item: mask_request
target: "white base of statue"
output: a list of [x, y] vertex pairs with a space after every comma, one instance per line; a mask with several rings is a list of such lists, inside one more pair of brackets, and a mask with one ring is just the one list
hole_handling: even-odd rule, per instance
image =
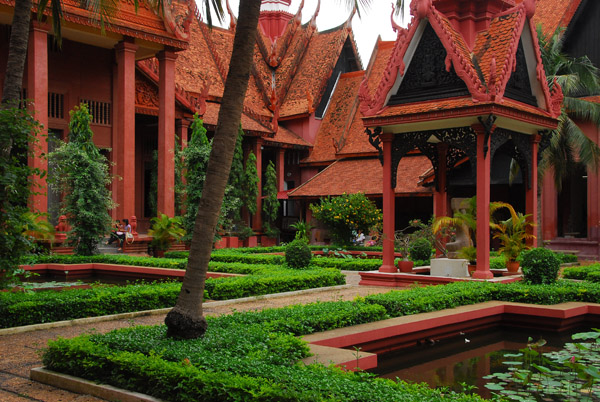
[[437, 259], [431, 259], [430, 270], [430, 276], [453, 277], [469, 277], [468, 268], [468, 260], [464, 259], [435, 258]]

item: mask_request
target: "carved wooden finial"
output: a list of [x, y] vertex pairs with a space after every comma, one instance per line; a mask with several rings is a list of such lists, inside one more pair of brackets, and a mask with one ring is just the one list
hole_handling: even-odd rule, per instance
[[229, 2], [229, 0], [226, 0], [226, 6], [228, 13], [230, 17], [230, 24], [229, 28], [231, 31], [235, 30], [235, 29], [237, 25], [237, 19], [233, 13], [233, 12], [231, 9]]
[[311, 115], [315, 110], [314, 103], [314, 99], [312, 95], [308, 89], [306, 92], [307, 99], [308, 111]]

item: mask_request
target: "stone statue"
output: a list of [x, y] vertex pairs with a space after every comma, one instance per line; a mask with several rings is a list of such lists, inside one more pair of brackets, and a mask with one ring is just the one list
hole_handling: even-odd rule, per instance
[[69, 230], [69, 225], [68, 227], [67, 219], [65, 215], [61, 215], [58, 220], [58, 223], [55, 227], [55, 240], [61, 242], [65, 240], [66, 240], [67, 235], [66, 234]]
[[[473, 246], [473, 242], [470, 236], [469, 229], [465, 223], [462, 223], [456, 226], [456, 235], [454, 241], [446, 243], [446, 248], [448, 252], [448, 258], [458, 258], [458, 251], [465, 247]], [[451, 201], [451, 206], [454, 215], [457, 212], [466, 213], [466, 208], [468, 204], [468, 199], [464, 198], [453, 198]]]
[[129, 220], [131, 228], [131, 232], [136, 240], [137, 240], [138, 236], [137, 227], [137, 217], [134, 215], [132, 215]]

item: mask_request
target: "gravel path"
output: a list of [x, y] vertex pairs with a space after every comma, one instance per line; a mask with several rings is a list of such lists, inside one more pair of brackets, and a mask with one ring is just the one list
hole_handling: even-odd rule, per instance
[[[100, 399], [86, 395], [76, 394], [29, 380], [29, 369], [42, 366], [40, 352], [45, 346], [48, 340], [58, 337], [72, 337], [88, 332], [107, 332], [114, 329], [134, 325], [145, 325], [162, 324], [165, 314], [159, 314], [128, 319], [123, 319], [33, 331], [9, 335], [0, 336], [0, 402], [7, 402], [38, 401], [49, 402], [62, 401], [67, 402], [73, 401], [82, 402], [102, 401]], [[319, 301], [351, 300], [358, 296], [387, 292], [390, 288], [358, 286], [359, 277], [358, 273], [346, 271], [346, 279], [349, 286], [325, 289], [317, 289], [283, 297], [274, 297], [266, 296], [253, 298], [242, 302], [231, 301], [227, 303], [219, 302], [213, 304], [209, 302], [204, 305], [206, 315], [219, 315], [237, 311], [259, 310], [265, 308], [273, 308], [296, 304], [302, 304]]]

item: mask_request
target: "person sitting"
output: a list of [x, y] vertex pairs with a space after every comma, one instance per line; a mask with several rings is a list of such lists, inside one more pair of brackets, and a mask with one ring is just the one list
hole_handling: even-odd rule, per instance
[[124, 243], [128, 232], [131, 236], [132, 229], [128, 219], [123, 219], [123, 223], [124, 224], [120, 225], [118, 219], [115, 225], [115, 230], [111, 232], [109, 241], [108, 242], [109, 245], [115, 241], [119, 241], [119, 246], [118, 250], [121, 251]]

